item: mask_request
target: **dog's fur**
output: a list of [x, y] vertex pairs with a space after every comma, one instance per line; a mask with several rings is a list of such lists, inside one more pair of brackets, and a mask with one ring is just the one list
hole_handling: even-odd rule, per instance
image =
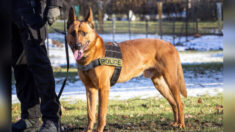
[[[121, 50], [123, 58], [123, 65], [120, 76], [117, 82], [124, 82], [129, 80], [134, 77], [141, 75], [143, 73], [146, 78], [151, 78], [152, 81], [157, 90], [167, 99], [171, 106], [173, 110], [174, 116], [174, 123], [171, 125], [178, 126], [181, 128], [185, 128], [184, 117], [184, 103], [181, 101], [180, 94], [187, 98], [187, 92], [185, 86], [184, 77], [182, 67], [180, 61], [179, 55], [177, 51], [174, 46], [170, 43], [162, 40], [156, 39], [137, 39], [119, 43]], [[78, 70], [79, 76], [86, 88], [87, 102], [88, 122], [87, 131], [92, 131], [93, 126], [95, 122], [95, 113], [96, 109], [97, 95], [98, 95], [99, 108], [98, 119], [98, 126], [97, 131], [102, 132], [106, 124], [106, 117], [108, 102], [110, 86], [110, 80], [114, 71], [114, 66], [100, 66], [91, 70], [85, 71]], [[69, 17], [67, 25], [68, 27], [68, 33], [66, 37], [67, 41], [71, 48], [73, 52], [75, 51], [72, 47], [73, 44], [78, 44], [82, 47], [85, 43], [89, 42], [89, 46], [85, 49], [83, 57], [76, 62], [81, 65], [88, 65], [91, 61], [105, 56], [105, 52], [104, 43], [102, 39], [96, 32], [94, 28], [94, 24], [92, 10], [90, 9], [88, 16], [84, 21], [78, 21], [74, 12], [74, 8], [70, 8]]]

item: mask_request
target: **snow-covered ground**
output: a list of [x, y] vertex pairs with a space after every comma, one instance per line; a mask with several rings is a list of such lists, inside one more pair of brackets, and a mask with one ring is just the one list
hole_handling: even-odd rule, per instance
[[[223, 37], [219, 36], [204, 36], [197, 38], [189, 37], [189, 42], [180, 45], [176, 45], [176, 47], [180, 52], [180, 56], [182, 64], [193, 64], [204, 63], [219, 62], [223, 63]], [[198, 96], [206, 94], [213, 95], [223, 92], [223, 71], [216, 71], [206, 70], [203, 74], [192, 71], [184, 71], [185, 80], [188, 93], [189, 96]], [[150, 79], [147, 79], [141, 76], [124, 83], [119, 83], [112, 87], [110, 93], [110, 99], [127, 99], [135, 97], [139, 97], [144, 98], [156, 96], [157, 97], [161, 97], [160, 93], [155, 89]], [[56, 47], [51, 44], [51, 39], [60, 41], [62, 44], [64, 41], [64, 36], [59, 34], [54, 33], [49, 35], [49, 55], [51, 62], [53, 66], [60, 66], [66, 64], [66, 60], [64, 47], [60, 48]], [[86, 98], [85, 89], [82, 83], [77, 76], [75, 82], [68, 82], [62, 96], [63, 100], [73, 100], [80, 99], [85, 100]], [[129, 40], [129, 34], [116, 34], [114, 39], [118, 42]], [[112, 41], [112, 34], [101, 34], [100, 36], [106, 41]], [[61, 81], [64, 78], [55, 78], [56, 82], [60, 82], [56, 84], [56, 88], [57, 94], [61, 86]], [[18, 102], [14, 86], [13, 87], [12, 98], [12, 102], [14, 103]], [[132, 33], [131, 39], [141, 38], [145, 38], [145, 34], [139, 34], [133, 35]], [[70, 64], [76, 65], [72, 54], [70, 48]], [[167, 41], [172, 42], [172, 36], [163, 36], [163, 40]], [[175, 43], [185, 41], [185, 37], [175, 39]], [[159, 36], [155, 35], [148, 35], [148, 38], [160, 38]], [[190, 49], [195, 51], [186, 51]]]
[[[185, 71], [184, 73], [187, 91], [188, 91], [188, 96], [198, 96], [207, 94], [213, 96], [218, 94], [219, 93], [223, 92], [223, 75], [222, 71], [215, 71], [211, 70], [213, 71], [207, 71], [203, 74], [199, 73], [195, 73], [194, 71]], [[156, 89], [153, 85], [151, 79], [140, 76], [141, 77], [134, 78], [127, 82], [122, 83], [118, 83], [111, 87], [110, 94], [110, 99], [119, 99], [121, 100], [128, 99], [136, 97], [144, 98], [151, 97], [162, 97], [161, 95]], [[86, 99], [85, 92], [85, 88], [81, 82], [80, 80], [79, 80], [74, 83], [69, 83], [66, 87], [67, 90], [63, 94], [62, 99], [67, 100], [80, 99], [84, 100]], [[59, 87], [59, 89], [61, 85], [60, 83]], [[57, 91], [58, 93], [58, 88]]]
[[[190, 41], [186, 42], [186, 37], [176, 37], [174, 42], [176, 45], [176, 47], [179, 51], [192, 50], [206, 51], [211, 50], [223, 50], [223, 36], [207, 35], [206, 36], [202, 36], [198, 38], [194, 38], [193, 36], [189, 36], [188, 39]], [[135, 39], [146, 38], [146, 35], [144, 34], [131, 34], [131, 37], [129, 37], [129, 34], [115, 34], [114, 41], [119, 42], [125, 41], [131, 39]], [[49, 38], [56, 40], [57, 40], [63, 43], [64, 41], [64, 36], [60, 34], [56, 33], [51, 33], [50, 35], [49, 33]], [[111, 34], [99, 34], [103, 39], [106, 42], [112, 42], [113, 40], [113, 35]], [[173, 36], [167, 35], [165, 35], [161, 38], [164, 40], [173, 43]], [[160, 39], [160, 36], [158, 35], [149, 34], [148, 37], [149, 38], [153, 38]], [[177, 43], [181, 43], [181, 44], [177, 46]]]
[[[203, 63], [220, 62], [222, 63], [223, 61], [223, 51], [201, 51], [195, 52], [188, 51], [184, 52], [179, 52], [182, 65], [183, 64], [188, 64]], [[63, 48], [50, 48], [49, 53], [49, 55], [52, 66], [62, 66], [67, 64], [66, 61], [65, 49]], [[69, 48], [69, 55], [70, 65], [72, 65], [76, 66], [76, 63], [71, 50]]]

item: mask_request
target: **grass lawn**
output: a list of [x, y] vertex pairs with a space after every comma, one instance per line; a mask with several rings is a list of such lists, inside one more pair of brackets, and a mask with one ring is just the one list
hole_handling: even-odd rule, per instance
[[[176, 131], [181, 131], [180, 129], [171, 127], [170, 124], [173, 120], [173, 114], [170, 106], [167, 101], [163, 98], [152, 98], [144, 99], [135, 98], [127, 100], [110, 100], [109, 103], [107, 117], [107, 124], [104, 131], [114, 132], [112, 131]], [[185, 118], [186, 128], [182, 131], [223, 131], [223, 96], [224, 95], [220, 94], [216, 96], [211, 96], [205, 95], [198, 97], [193, 97], [183, 98], [183, 102], [185, 103]], [[69, 102], [61, 101], [62, 107], [62, 123], [65, 129], [69, 131], [83, 131], [87, 123], [87, 119], [86, 102], [81, 100], [79, 101]], [[20, 105], [15, 103], [12, 107], [12, 120], [13, 122], [20, 118]], [[95, 127], [96, 129], [97, 124], [96, 122]]]
[[[149, 21], [148, 24], [147, 30], [146, 29], [146, 22], [144, 21], [132, 21], [131, 24], [131, 30], [130, 28], [131, 33], [135, 34], [138, 33], [145, 33], [147, 32], [148, 29], [148, 33], [151, 34], [159, 33], [158, 22]], [[199, 33], [202, 34], [210, 34], [213, 32], [212, 29], [218, 28], [218, 22], [216, 21], [212, 21], [214, 22], [200, 22], [198, 23]], [[116, 28], [115, 32], [118, 33], [129, 33], [129, 22], [127, 21], [117, 21], [115, 22]], [[168, 21], [163, 21], [162, 24], [162, 34], [173, 34], [173, 23]], [[175, 23], [175, 33], [181, 35], [181, 34], [185, 34], [185, 23], [183, 22], [178, 21], [176, 22]], [[103, 28], [103, 33], [112, 33], [112, 29], [113, 25], [112, 26], [112, 21], [104, 21]], [[189, 22], [189, 34], [194, 34], [196, 31], [196, 24], [192, 22]], [[55, 22], [53, 25], [53, 27], [55, 27], [61, 30], [64, 30], [64, 23], [62, 22]], [[95, 25], [97, 31], [100, 31], [98, 22], [96, 20]], [[49, 28], [49, 32], [54, 32], [50, 27]]]

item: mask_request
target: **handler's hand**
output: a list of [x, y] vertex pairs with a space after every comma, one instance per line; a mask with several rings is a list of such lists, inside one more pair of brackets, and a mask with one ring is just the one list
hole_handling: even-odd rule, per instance
[[51, 8], [48, 10], [47, 19], [49, 25], [52, 25], [60, 15], [60, 9], [58, 7], [54, 7], [52, 8]]

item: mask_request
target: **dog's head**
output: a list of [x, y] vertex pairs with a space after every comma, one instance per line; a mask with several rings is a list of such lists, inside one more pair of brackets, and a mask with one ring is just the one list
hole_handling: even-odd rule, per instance
[[76, 17], [75, 12], [73, 8], [70, 8], [68, 21], [67, 24], [68, 32], [66, 38], [67, 41], [69, 45], [73, 52], [74, 56], [77, 61], [81, 60], [84, 56], [84, 59], [87, 55], [87, 52], [91, 47], [95, 45], [96, 37], [97, 39], [97, 34], [95, 30], [94, 25], [92, 9], [90, 8], [88, 15], [85, 20], [86, 21], [78, 21]]

